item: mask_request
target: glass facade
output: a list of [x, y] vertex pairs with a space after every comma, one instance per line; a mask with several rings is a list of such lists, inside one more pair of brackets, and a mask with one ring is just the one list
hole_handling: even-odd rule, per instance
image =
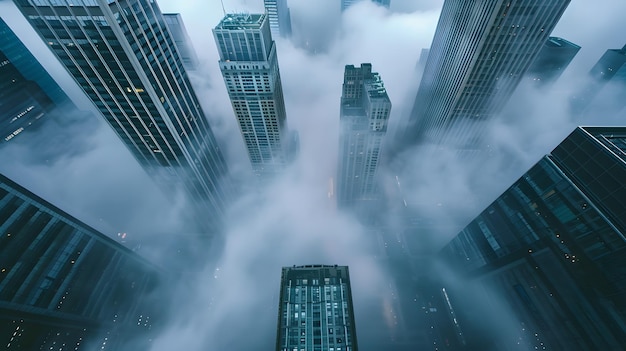
[[7, 350], [43, 349], [82, 350], [96, 343], [104, 349], [118, 349], [135, 338], [148, 340], [147, 336], [159, 314], [151, 305], [150, 297], [155, 291], [163, 278], [156, 268], [132, 252], [33, 194], [0, 174], [0, 341]]
[[547, 85], [556, 81], [576, 55], [581, 47], [560, 37], [550, 37], [546, 42], [527, 72], [527, 76], [531, 79], [538, 85]]
[[287, 0], [264, 0], [265, 11], [269, 20], [271, 32], [273, 37], [279, 37], [277, 36], [287, 37], [291, 36], [292, 31], [291, 26], [290, 10], [287, 5]]
[[356, 336], [348, 266], [314, 265], [306, 266], [284, 267], [282, 271], [276, 351], [300, 351], [304, 350], [317, 351], [358, 351]]
[[267, 14], [228, 14], [213, 30], [220, 57], [219, 63], [231, 102], [253, 169], [258, 176], [270, 175], [282, 170], [293, 156], [295, 147], [290, 144], [282, 86], [279, 69], [275, 43], [272, 39]]
[[340, 120], [339, 161], [337, 183], [337, 193], [338, 205], [342, 207], [353, 205], [357, 202], [372, 200], [376, 195], [376, 173], [383, 139], [386, 133], [391, 107], [391, 103], [381, 78], [378, 73], [372, 72], [372, 65], [363, 63], [359, 68], [349, 64], [345, 68], [343, 90], [341, 101]]
[[87, 1], [71, 5], [65, 2], [15, 0], [16, 4], [53, 52], [84, 91], [127, 147], [148, 173], [166, 190], [184, 189], [195, 205], [200, 223], [204, 228], [217, 228], [225, 206], [231, 194], [225, 161], [190, 83], [174, 41], [156, 2], [151, 0], [105, 1]]
[[532, 0], [511, 2], [499, 0], [479, 1], [462, 1], [446, 0], [444, 4], [414, 104], [404, 136], [404, 142], [411, 144], [421, 142], [449, 145], [458, 149], [470, 149], [479, 147], [486, 123], [502, 109], [530, 66], [568, 5], [570, 0]]
[[[613, 137], [619, 139], [626, 135], [626, 128], [602, 128], [578, 128], [547, 156], [543, 158], [476, 218], [442, 250], [441, 257], [462, 272], [485, 286], [485, 294], [493, 296], [494, 300], [503, 298], [513, 312], [518, 323], [518, 336], [529, 348], [583, 350], [617, 349], [626, 344], [626, 223], [626, 163], [623, 149], [610, 142]], [[518, 340], [509, 340], [511, 346]]]
[[187, 71], [193, 71], [198, 69], [198, 59], [196, 53], [181, 16], [180, 14], [175, 13], [173, 14], [163, 14], [167, 25], [173, 38], [182, 60], [184, 66]]

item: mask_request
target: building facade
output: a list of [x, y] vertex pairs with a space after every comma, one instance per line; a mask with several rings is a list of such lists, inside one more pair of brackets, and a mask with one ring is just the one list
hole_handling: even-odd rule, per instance
[[376, 196], [376, 173], [378, 166], [383, 139], [386, 133], [391, 107], [391, 103], [379, 73], [373, 72], [371, 64], [365, 63], [358, 67], [348, 64], [345, 68], [340, 114], [339, 161], [337, 183], [337, 199], [339, 207], [346, 207], [369, 200], [373, 200]]
[[595, 65], [591, 69], [588, 76], [588, 80], [578, 94], [572, 97], [571, 104], [571, 110], [575, 115], [588, 114], [616, 114], [626, 106], [622, 97], [626, 94], [626, 45], [621, 49], [611, 49], [607, 50]]
[[408, 146], [416, 143], [445, 144], [457, 149], [468, 149], [477, 148], [486, 125], [503, 107], [532, 63], [566, 8], [570, 0], [527, 0], [519, 1], [493, 0], [467, 1], [445, 0], [408, 124], [402, 141]]
[[135, 253], [64, 212], [0, 174], [0, 276], [0, 341], [6, 350], [81, 350], [85, 349], [120, 350], [147, 349], [154, 330], [158, 325], [160, 310], [154, 308], [153, 297], [164, 278], [156, 267], [141, 258]]
[[534, 81], [537, 86], [545, 86], [555, 82], [561, 75], [576, 55], [581, 47], [563, 38], [555, 37], [549, 37], [540, 51], [535, 60], [527, 71], [528, 78]]
[[293, 156], [293, 136], [288, 132], [287, 119], [275, 43], [272, 38], [267, 14], [228, 14], [213, 30], [220, 57], [219, 63], [231, 102], [254, 172], [258, 175], [273, 174], [282, 170]]
[[358, 351], [355, 326], [349, 271], [347, 266], [313, 265], [286, 267], [282, 268], [276, 351], [308, 350], [317, 351]]
[[[457, 271], [484, 288], [482, 295], [491, 301], [501, 301], [502, 315], [508, 308], [517, 324], [512, 337], [497, 349], [519, 350], [520, 343], [529, 349], [618, 350], [626, 344], [626, 127], [579, 127], [549, 154], [543, 158], [489, 206], [441, 250], [440, 257]], [[458, 295], [471, 295], [461, 289]], [[499, 333], [491, 330], [493, 336]]]
[[3, 144], [12, 141], [17, 136], [30, 128], [38, 127], [48, 113], [58, 106], [68, 107], [70, 100], [5, 22], [0, 17], [0, 135]]
[[183, 21], [182, 16], [178, 13], [167, 13], [163, 14], [166, 23], [181, 57], [184, 67], [188, 71], [194, 71], [198, 69], [198, 58]]
[[284, 37], [290, 37], [292, 33], [290, 10], [287, 4], [287, 0], [264, 0], [265, 11], [269, 19], [270, 27], [272, 35], [275, 38], [279, 36]]
[[[361, 0], [341, 0], [341, 11], [345, 11], [348, 7]], [[392, 0], [370, 0], [373, 2], [380, 5], [385, 7], [388, 8], [390, 7], [390, 1]]]
[[218, 227], [226, 205], [232, 194], [226, 163], [188, 78], [179, 52], [156, 2], [145, 0], [89, 0], [74, 4], [56, 1], [40, 1], [14, 0], [18, 7], [74, 79], [83, 90], [136, 159], [161, 188], [172, 193], [183, 191], [194, 206], [198, 224], [208, 231]]

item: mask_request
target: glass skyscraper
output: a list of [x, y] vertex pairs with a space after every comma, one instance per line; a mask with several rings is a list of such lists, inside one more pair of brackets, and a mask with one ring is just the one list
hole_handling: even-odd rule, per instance
[[487, 122], [499, 112], [512, 94], [568, 5], [570, 0], [524, 0], [520, 1], [492, 0], [468, 1], [445, 0], [428, 58], [403, 140], [405, 144], [424, 142], [435, 144], [446, 144], [458, 149], [470, 149], [478, 147]]
[[290, 10], [287, 4], [287, 0], [264, 0], [265, 11], [269, 18], [271, 32], [273, 37], [288, 37], [292, 34]]
[[198, 58], [185, 26], [181, 15], [177, 13], [167, 13], [163, 14], [165, 21], [172, 36], [186, 70], [191, 71], [197, 70], [198, 66]]
[[220, 57], [219, 63], [234, 112], [240, 128], [253, 169], [257, 175], [271, 175], [283, 169], [295, 152], [294, 138], [288, 131], [283, 93], [275, 44], [272, 38], [267, 14], [228, 14], [213, 30]]
[[184, 69], [182, 59], [156, 2], [152, 0], [87, 0], [76, 2], [45, 0], [15, 0], [17, 6], [94, 104], [141, 165], [157, 182], [161, 187], [171, 191], [184, 190], [194, 205], [199, 223], [203, 228], [216, 228], [231, 194], [226, 163]]
[[276, 347], [276, 351], [310, 350], [315, 351], [358, 351], [349, 273], [347, 266], [315, 265], [285, 267], [282, 270]]
[[527, 77], [533, 80], [537, 85], [542, 86], [548, 85], [555, 82], [561, 75], [576, 55], [581, 47], [563, 38], [555, 37], [549, 37], [542, 48], [534, 61], [526, 73]]
[[[521, 345], [529, 349], [570, 350], [619, 350], [626, 344], [626, 127], [579, 127], [549, 154], [543, 158], [500, 196], [443, 248], [440, 257], [463, 275], [484, 287], [482, 295], [489, 301], [501, 301], [512, 313], [517, 327], [497, 349], [504, 350], [518, 350]], [[478, 314], [461, 321], [461, 326], [471, 324]], [[456, 293], [457, 297], [468, 295], [462, 286]], [[500, 335], [492, 329], [492, 338], [497, 339]]]
[[37, 196], [0, 174], [0, 342], [5, 350], [79, 350], [96, 348], [100, 350], [129, 350], [146, 349], [163, 313], [154, 305], [158, 287], [167, 279], [157, 268], [126, 248]]
[[340, 207], [350, 206], [356, 203], [374, 199], [376, 195], [376, 175], [382, 143], [387, 130], [387, 126], [391, 108], [391, 103], [381, 78], [378, 73], [372, 71], [372, 64], [364, 63], [359, 68], [349, 64], [345, 68], [343, 90], [341, 99], [340, 120], [339, 161], [337, 183], [337, 200]]

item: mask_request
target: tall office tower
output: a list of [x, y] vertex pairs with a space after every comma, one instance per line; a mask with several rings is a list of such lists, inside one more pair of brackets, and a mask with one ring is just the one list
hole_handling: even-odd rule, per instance
[[[345, 11], [348, 7], [361, 0], [342, 0], [341, 3], [341, 11]], [[392, 0], [371, 0], [371, 1], [387, 8], [391, 7], [390, 6], [390, 1]]]
[[560, 37], [549, 37], [528, 70], [526, 75], [535, 82], [539, 86], [544, 86], [555, 82], [561, 75], [576, 55], [581, 47]]
[[584, 113], [588, 108], [595, 116], [599, 113], [607, 113], [614, 114], [626, 106], [623, 97], [626, 92], [626, 45], [621, 49], [609, 49], [605, 53], [593, 67], [589, 73], [589, 77], [590, 81], [577, 95], [572, 98], [571, 108], [573, 113], [578, 114]]
[[285, 267], [282, 270], [280, 294], [276, 351], [308, 350], [329, 351], [333, 350], [342, 351], [358, 351], [355, 326], [349, 271], [347, 266], [315, 265]]
[[287, 0], [264, 0], [265, 10], [269, 20], [271, 32], [273, 37], [290, 37], [292, 33], [290, 10], [287, 5]]
[[183, 21], [182, 16], [178, 13], [168, 13], [163, 15], [167, 26], [173, 38], [175, 44], [179, 52], [184, 68], [189, 71], [195, 71], [198, 67], [198, 58]]
[[376, 195], [376, 174], [382, 142], [387, 130], [387, 124], [391, 108], [391, 103], [381, 78], [378, 73], [372, 72], [372, 64], [365, 63], [358, 67], [348, 64], [345, 68], [340, 114], [340, 136], [339, 159], [337, 185], [337, 198], [339, 207], [346, 207], [369, 200], [373, 200]]
[[570, 1], [566, 0], [489, 0], [469, 1], [445, 0], [424, 71], [403, 140], [406, 145], [424, 142], [435, 144], [446, 144], [458, 149], [475, 149], [485, 129], [485, 124], [501, 110], [542, 47]]
[[257, 175], [271, 175], [283, 169], [292, 156], [293, 148], [290, 144], [287, 127], [286, 113], [275, 43], [272, 39], [267, 14], [227, 14], [213, 30], [220, 57], [219, 63], [235, 115], [239, 125], [253, 169]]
[[[501, 301], [497, 318], [501, 321], [506, 309], [511, 310], [517, 323], [515, 340], [509, 340], [519, 349], [518, 341], [523, 339], [530, 349], [595, 350], [618, 350], [626, 343], [626, 127], [579, 127], [549, 154], [543, 158], [489, 206], [451, 241], [441, 252], [441, 257], [453, 263], [456, 269], [484, 287], [488, 301]], [[493, 336], [498, 334], [498, 330], [491, 330]]]
[[153, 299], [158, 288], [167, 278], [160, 273], [159, 269], [146, 261], [133, 252], [93, 229], [0, 174], [0, 341], [6, 350], [80, 350], [97, 348], [103, 350], [144, 349], [159, 323], [160, 309], [155, 307]]
[[214, 228], [218, 226], [230, 193], [225, 161], [190, 83], [174, 41], [156, 2], [144, 0], [90, 0], [71, 4], [67, 2], [15, 0], [17, 6], [94, 104], [137, 160], [164, 190], [175, 191], [182, 188], [193, 202], [199, 224], [204, 228]]
[[38, 126], [46, 114], [53, 110], [58, 105], [70, 105], [69, 99], [55, 82], [3, 20], [0, 17], [0, 136], [4, 140], [0, 145], [13, 140], [18, 135], [29, 128]]

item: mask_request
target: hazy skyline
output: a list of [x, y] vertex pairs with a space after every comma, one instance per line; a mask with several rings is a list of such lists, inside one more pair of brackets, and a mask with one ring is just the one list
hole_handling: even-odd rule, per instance
[[[218, 349], [273, 349], [281, 267], [296, 264], [337, 264], [350, 266], [355, 306], [357, 333], [362, 350], [381, 333], [391, 333], [395, 327], [386, 289], [390, 283], [376, 247], [369, 247], [364, 237], [371, 233], [355, 219], [337, 211], [328, 189], [337, 168], [340, 96], [345, 64], [371, 63], [383, 78], [393, 106], [387, 138], [392, 138], [399, 122], [407, 118], [420, 80], [414, 69], [422, 48], [429, 48], [443, 1], [392, 1], [389, 10], [364, 1], [341, 13], [339, 0], [289, 0], [294, 39], [275, 38], [290, 128], [300, 133], [300, 156], [284, 174], [262, 190], [245, 194], [230, 210], [227, 219], [226, 243], [215, 272], [213, 266], [178, 289], [187, 297], [177, 301], [169, 328], [155, 343], [154, 350], [168, 350], [175, 346], [188, 350], [205, 349], [209, 341]], [[521, 86], [503, 117], [498, 119], [491, 130], [498, 152], [488, 164], [466, 165], [454, 162], [454, 154], [443, 151], [437, 161], [425, 166], [417, 149], [403, 153], [403, 197], [422, 214], [459, 230], [579, 124], [592, 125], [622, 124], [626, 121], [610, 116], [574, 121], [566, 114], [568, 97], [607, 48], [621, 48], [626, 42], [625, 1], [601, 0], [591, 3], [573, 0], [552, 34], [581, 45], [582, 49], [550, 92], [542, 93]], [[27, 134], [0, 149], [0, 172], [26, 188], [110, 236], [123, 231], [140, 241], [175, 240], [185, 226], [180, 217], [186, 199], [163, 196], [98, 114], [95, 128], [44, 127], [39, 133], [54, 131], [63, 138], [64, 150], [73, 145], [80, 149], [54, 158]], [[226, 155], [233, 177], [244, 180], [252, 173], [218, 65], [219, 58], [211, 30], [224, 15], [218, 0], [157, 0], [163, 12], [180, 12], [200, 59], [199, 69], [189, 74], [213, 130]], [[0, 0], [0, 15], [26, 40], [53, 75], [82, 108], [90, 108], [89, 103], [39, 40], [9, 0]], [[263, 12], [263, 0], [223, 1], [227, 12]], [[376, 332], [369, 313], [381, 313], [387, 332]], [[459, 231], [453, 231], [428, 240], [440, 247]], [[139, 252], [165, 263], [163, 251]], [[382, 171], [390, 178], [398, 174]]]

